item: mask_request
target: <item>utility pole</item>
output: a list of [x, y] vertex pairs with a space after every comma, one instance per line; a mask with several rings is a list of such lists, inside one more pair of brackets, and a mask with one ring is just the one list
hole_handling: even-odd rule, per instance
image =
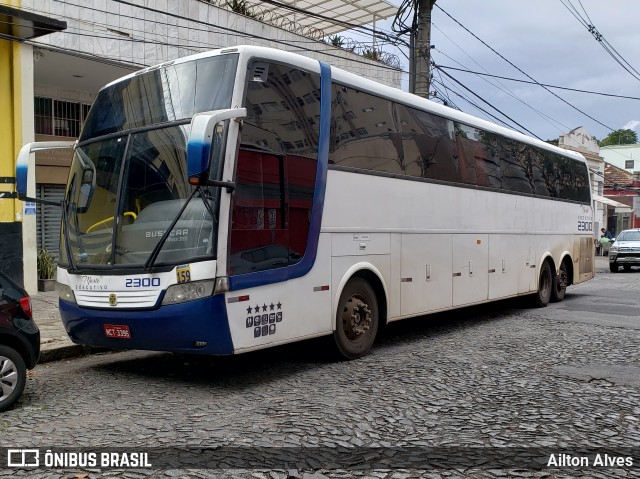
[[417, 95], [427, 98], [429, 97], [430, 79], [430, 55], [431, 43], [430, 39], [431, 27], [431, 11], [437, 0], [418, 0], [417, 5], [418, 10], [417, 21], [417, 30], [411, 35], [410, 68], [410, 86], [410, 90]]

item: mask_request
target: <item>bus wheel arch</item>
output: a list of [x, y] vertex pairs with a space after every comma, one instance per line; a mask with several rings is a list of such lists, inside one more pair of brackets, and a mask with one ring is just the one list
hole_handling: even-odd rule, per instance
[[368, 354], [380, 331], [386, 323], [387, 317], [387, 298], [383, 282], [378, 272], [370, 269], [361, 269], [344, 276], [335, 308], [335, 326], [333, 336], [337, 351], [343, 359], [356, 359]]

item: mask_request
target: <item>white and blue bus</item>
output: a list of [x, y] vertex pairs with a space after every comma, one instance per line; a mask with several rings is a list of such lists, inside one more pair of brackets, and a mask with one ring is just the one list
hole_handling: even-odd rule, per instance
[[[241, 46], [194, 55], [143, 70], [106, 85], [98, 94], [74, 151], [63, 207], [59, 266], [57, 272], [61, 317], [73, 343], [117, 349], [140, 349], [218, 355], [239, 353], [331, 334], [339, 352], [348, 359], [368, 353], [381, 326], [389, 322], [526, 294], [539, 307], [564, 298], [566, 287], [594, 277], [591, 190], [587, 166], [583, 157], [468, 115], [295, 54], [268, 48]], [[27, 167], [31, 150], [70, 145], [33, 143], [22, 148], [17, 171], [19, 196], [26, 197]]]

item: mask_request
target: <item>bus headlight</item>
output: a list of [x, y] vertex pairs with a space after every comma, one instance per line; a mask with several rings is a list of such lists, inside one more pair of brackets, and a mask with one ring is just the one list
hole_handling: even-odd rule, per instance
[[173, 285], [168, 288], [161, 305], [166, 305], [186, 302], [201, 299], [213, 294], [214, 280], [204, 280]]
[[56, 283], [56, 290], [58, 293], [60, 299], [64, 300], [69, 302], [76, 303], [75, 295], [72, 289], [67, 285], [57, 282]]

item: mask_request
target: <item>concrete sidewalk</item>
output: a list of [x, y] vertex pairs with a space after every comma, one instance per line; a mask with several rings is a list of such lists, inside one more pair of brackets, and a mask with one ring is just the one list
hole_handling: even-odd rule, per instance
[[58, 293], [54, 291], [50, 292], [41, 292], [31, 295], [31, 300], [33, 313], [33, 317], [40, 330], [41, 336], [41, 354], [39, 363], [42, 363], [80, 356], [98, 351], [97, 349], [78, 345], [75, 344], [69, 339], [59, 314], [58, 303]]

